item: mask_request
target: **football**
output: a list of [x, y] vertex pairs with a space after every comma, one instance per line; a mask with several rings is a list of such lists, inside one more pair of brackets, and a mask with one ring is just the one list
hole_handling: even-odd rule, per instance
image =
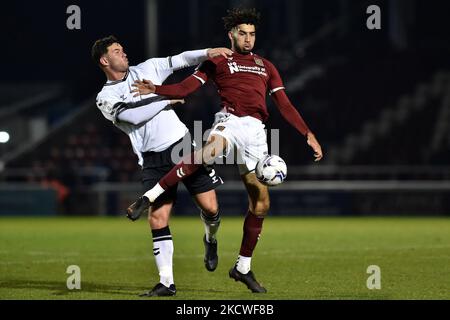
[[259, 160], [256, 166], [255, 173], [258, 180], [262, 183], [268, 186], [276, 186], [282, 183], [286, 179], [287, 173], [287, 168], [286, 164], [282, 158], [276, 155], [267, 155], [267, 156]]

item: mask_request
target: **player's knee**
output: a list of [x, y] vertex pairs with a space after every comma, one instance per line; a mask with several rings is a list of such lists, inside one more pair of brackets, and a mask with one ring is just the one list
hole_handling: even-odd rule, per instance
[[210, 201], [207, 203], [202, 205], [201, 210], [207, 215], [214, 216], [218, 211], [218, 205], [217, 201], [213, 200], [215, 201]]
[[213, 163], [215, 158], [216, 158], [216, 153], [215, 149], [211, 146], [208, 146], [204, 148], [202, 154], [202, 163], [208, 165], [212, 164]]
[[227, 140], [220, 136], [213, 135], [211, 138], [202, 150], [202, 155], [203, 163], [206, 164], [212, 164], [216, 158], [222, 155], [226, 149], [227, 145]]
[[157, 229], [161, 229], [167, 226], [168, 225], [168, 221], [163, 219], [153, 218], [149, 218], [149, 221], [151, 229], [153, 230]]
[[268, 199], [263, 199], [265, 200], [261, 200], [257, 201], [255, 206], [252, 211], [255, 215], [259, 215], [266, 216], [270, 208], [270, 200]]

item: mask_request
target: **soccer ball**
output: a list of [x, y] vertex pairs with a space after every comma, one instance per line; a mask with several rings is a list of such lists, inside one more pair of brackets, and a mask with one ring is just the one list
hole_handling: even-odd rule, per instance
[[255, 173], [258, 180], [263, 184], [269, 186], [275, 186], [280, 184], [286, 179], [287, 173], [287, 168], [286, 164], [283, 159], [276, 155], [267, 155], [267, 156], [259, 160], [256, 166]]

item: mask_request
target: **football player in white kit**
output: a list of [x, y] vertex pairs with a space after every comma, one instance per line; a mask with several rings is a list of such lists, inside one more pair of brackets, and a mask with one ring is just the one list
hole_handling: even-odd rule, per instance
[[[96, 103], [103, 116], [128, 135], [142, 171], [143, 190], [147, 190], [154, 186], [175, 164], [171, 157], [172, 149], [184, 140], [190, 142], [187, 128], [172, 109], [172, 105], [185, 102], [182, 100], [166, 100], [153, 94], [134, 97], [132, 93], [132, 84], [137, 80], [150, 79], [153, 83], [162, 84], [175, 70], [197, 65], [209, 58], [231, 55], [231, 49], [219, 48], [187, 51], [177, 55], [163, 58], [151, 58], [135, 66], [129, 66], [127, 55], [118, 40], [113, 35], [96, 41], [92, 48], [92, 57], [106, 75], [107, 81], [97, 96]], [[153, 251], [160, 278], [160, 282], [152, 289], [140, 296], [168, 296], [176, 294], [172, 268], [173, 244], [169, 226], [170, 213], [176, 197], [177, 185], [151, 206], [148, 213], [148, 219], [152, 233]], [[203, 240], [205, 247], [204, 263], [208, 271], [215, 271], [218, 262], [216, 234], [219, 228], [220, 220], [215, 190], [222, 182], [211, 167], [205, 167], [189, 179], [183, 181], [201, 212], [201, 217], [205, 226], [205, 233]], [[127, 216], [133, 221], [139, 217]]]

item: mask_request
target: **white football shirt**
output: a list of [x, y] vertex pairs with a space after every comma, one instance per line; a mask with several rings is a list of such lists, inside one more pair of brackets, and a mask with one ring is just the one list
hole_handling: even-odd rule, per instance
[[[145, 101], [154, 99], [161, 101], [157, 95], [153, 94], [134, 97], [130, 91], [135, 88], [131, 86], [136, 80], [141, 80], [145, 79], [150, 80], [157, 85], [161, 85], [166, 79], [175, 70], [190, 66], [194, 66], [200, 63], [207, 58], [207, 49], [184, 52], [176, 56], [163, 58], [152, 58], [136, 66], [130, 66], [126, 76], [121, 80], [107, 82], [97, 96], [96, 103], [105, 118], [111, 121], [129, 136], [133, 150], [138, 157], [138, 162], [142, 167], [143, 163], [142, 152], [152, 151], [159, 152], [166, 150], [170, 146], [185, 136], [188, 131], [187, 127], [180, 120], [169, 104], [158, 113], [154, 117], [147, 121], [138, 125], [118, 120], [113, 106], [120, 102], [131, 103], [142, 103], [143, 98]], [[162, 102], [151, 102], [147, 105], [151, 104], [155, 105]]]

